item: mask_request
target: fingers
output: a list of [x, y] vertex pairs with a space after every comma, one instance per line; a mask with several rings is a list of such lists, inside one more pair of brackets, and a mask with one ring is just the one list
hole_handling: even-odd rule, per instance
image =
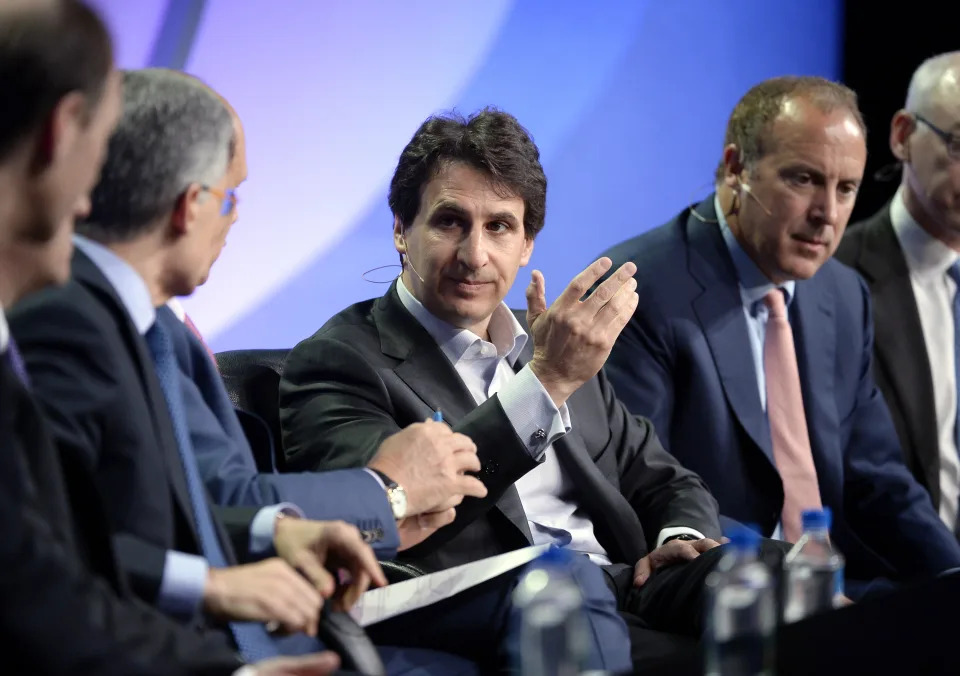
[[633, 286], [630, 290], [636, 287], [636, 281], [634, 277], [636, 266], [633, 262], [626, 262], [616, 272], [611, 275], [601, 284], [594, 291], [584, 302], [594, 313], [598, 313], [604, 306], [617, 296], [623, 287], [629, 286], [632, 280]]
[[635, 567], [634, 576], [634, 586], [639, 588], [648, 580], [653, 570], [649, 554], [638, 561]]
[[266, 621], [273, 620], [279, 623], [284, 633], [304, 632], [310, 635], [316, 635], [322, 599], [318, 591], [305, 579], [280, 558], [250, 566], [250, 572], [255, 574], [244, 584], [244, 591], [260, 607], [259, 617], [250, 617], [246, 619]]
[[480, 480], [475, 477], [467, 475], [460, 475], [457, 480], [456, 489], [460, 495], [466, 497], [485, 498], [488, 493], [486, 486]]
[[274, 597], [281, 613], [277, 618], [285, 628], [292, 633], [300, 631], [312, 636], [316, 636], [320, 611], [323, 602], [320, 593], [305, 579], [290, 567], [285, 565], [283, 588]]
[[575, 277], [556, 301], [559, 306], [572, 306], [576, 303], [586, 294], [596, 281], [602, 277], [612, 266], [612, 260], [606, 257], [602, 257], [593, 263]]
[[471, 451], [457, 451], [453, 458], [455, 464], [455, 468], [458, 473], [467, 472], [479, 472], [482, 467], [475, 448]]
[[532, 325], [535, 319], [541, 314], [547, 310], [545, 291], [545, 281], [542, 274], [539, 270], [534, 270], [531, 276], [531, 280], [526, 290], [527, 308], [527, 319], [528, 325]]
[[637, 283], [635, 279], [631, 277], [617, 292], [611, 300], [598, 311], [595, 320], [596, 324], [605, 335], [605, 339], [610, 343], [614, 342], [633, 315], [639, 301], [639, 296], [636, 291]]
[[302, 551], [296, 558], [294, 565], [313, 585], [318, 591], [323, 598], [330, 598], [335, 590], [335, 581], [332, 575], [325, 569], [322, 561], [320, 561], [314, 553], [310, 551]]
[[695, 549], [692, 542], [688, 541], [673, 540], [656, 549], [650, 553], [652, 568], [655, 569], [674, 563], [691, 560], [697, 558], [700, 552]]
[[421, 514], [416, 517], [418, 527], [423, 530], [436, 530], [452, 523], [456, 517], [456, 510], [452, 507], [439, 511]]
[[371, 581], [377, 586], [383, 586], [387, 585], [387, 580], [372, 548], [362, 541], [358, 531], [353, 542], [349, 543], [349, 551], [344, 558], [351, 559], [353, 563], [348, 563], [347, 567], [355, 577], [364, 576], [366, 580], [360, 595], [366, 590]]
[[709, 538], [703, 538], [703, 539], [692, 542], [694, 548], [698, 553], [703, 553], [715, 547], [720, 546], [718, 542]]

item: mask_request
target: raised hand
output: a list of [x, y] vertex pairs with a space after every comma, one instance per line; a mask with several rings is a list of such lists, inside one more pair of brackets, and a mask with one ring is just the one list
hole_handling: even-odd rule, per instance
[[584, 382], [595, 376], [607, 358], [618, 336], [632, 316], [639, 300], [634, 277], [636, 266], [631, 262], [625, 263], [587, 298], [580, 300], [588, 291], [611, 267], [612, 261], [605, 257], [596, 261], [574, 278], [556, 301], [547, 309], [545, 297], [545, 281], [540, 271], [534, 271], [526, 293], [528, 306], [527, 319], [534, 344], [534, 355], [529, 366], [559, 408]]

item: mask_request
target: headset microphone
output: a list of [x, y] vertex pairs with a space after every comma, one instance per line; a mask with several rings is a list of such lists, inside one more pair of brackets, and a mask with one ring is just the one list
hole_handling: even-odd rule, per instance
[[[425, 284], [425, 280], [417, 271], [410, 260], [409, 256], [405, 252], [403, 255], [403, 263], [409, 265], [414, 274], [418, 277], [422, 284]], [[405, 249], [407, 246], [405, 238], [402, 234], [401, 236], [402, 240], [403, 238]]]
[[743, 190], [753, 198], [762, 209], [766, 212], [769, 217], [773, 215], [771, 211], [755, 196], [749, 184], [747, 184], [741, 181], [740, 184]]

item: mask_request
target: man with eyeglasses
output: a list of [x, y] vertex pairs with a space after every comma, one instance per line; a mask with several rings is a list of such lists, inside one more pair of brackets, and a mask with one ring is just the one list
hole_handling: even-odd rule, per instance
[[938, 55], [924, 62], [912, 76], [904, 108], [896, 112], [891, 121], [890, 150], [903, 167], [900, 185], [890, 202], [870, 218], [851, 227], [835, 256], [855, 269], [864, 277], [871, 291], [875, 326], [875, 370], [877, 382], [890, 408], [908, 467], [929, 493], [944, 523], [957, 533], [960, 490], [960, 451], [958, 416], [958, 340], [960, 261], [960, 51]]

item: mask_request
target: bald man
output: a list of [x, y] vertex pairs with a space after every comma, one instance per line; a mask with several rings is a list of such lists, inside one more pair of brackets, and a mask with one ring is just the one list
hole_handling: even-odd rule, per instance
[[890, 125], [890, 149], [903, 168], [900, 185], [890, 202], [870, 218], [851, 227], [835, 256], [858, 271], [868, 283], [873, 301], [876, 380], [891, 410], [906, 462], [918, 481], [926, 488], [944, 523], [956, 533], [958, 529], [958, 499], [960, 495], [957, 352], [960, 342], [957, 283], [960, 278], [960, 118], [960, 51], [935, 56], [919, 66], [911, 79], [904, 108], [895, 112]]

